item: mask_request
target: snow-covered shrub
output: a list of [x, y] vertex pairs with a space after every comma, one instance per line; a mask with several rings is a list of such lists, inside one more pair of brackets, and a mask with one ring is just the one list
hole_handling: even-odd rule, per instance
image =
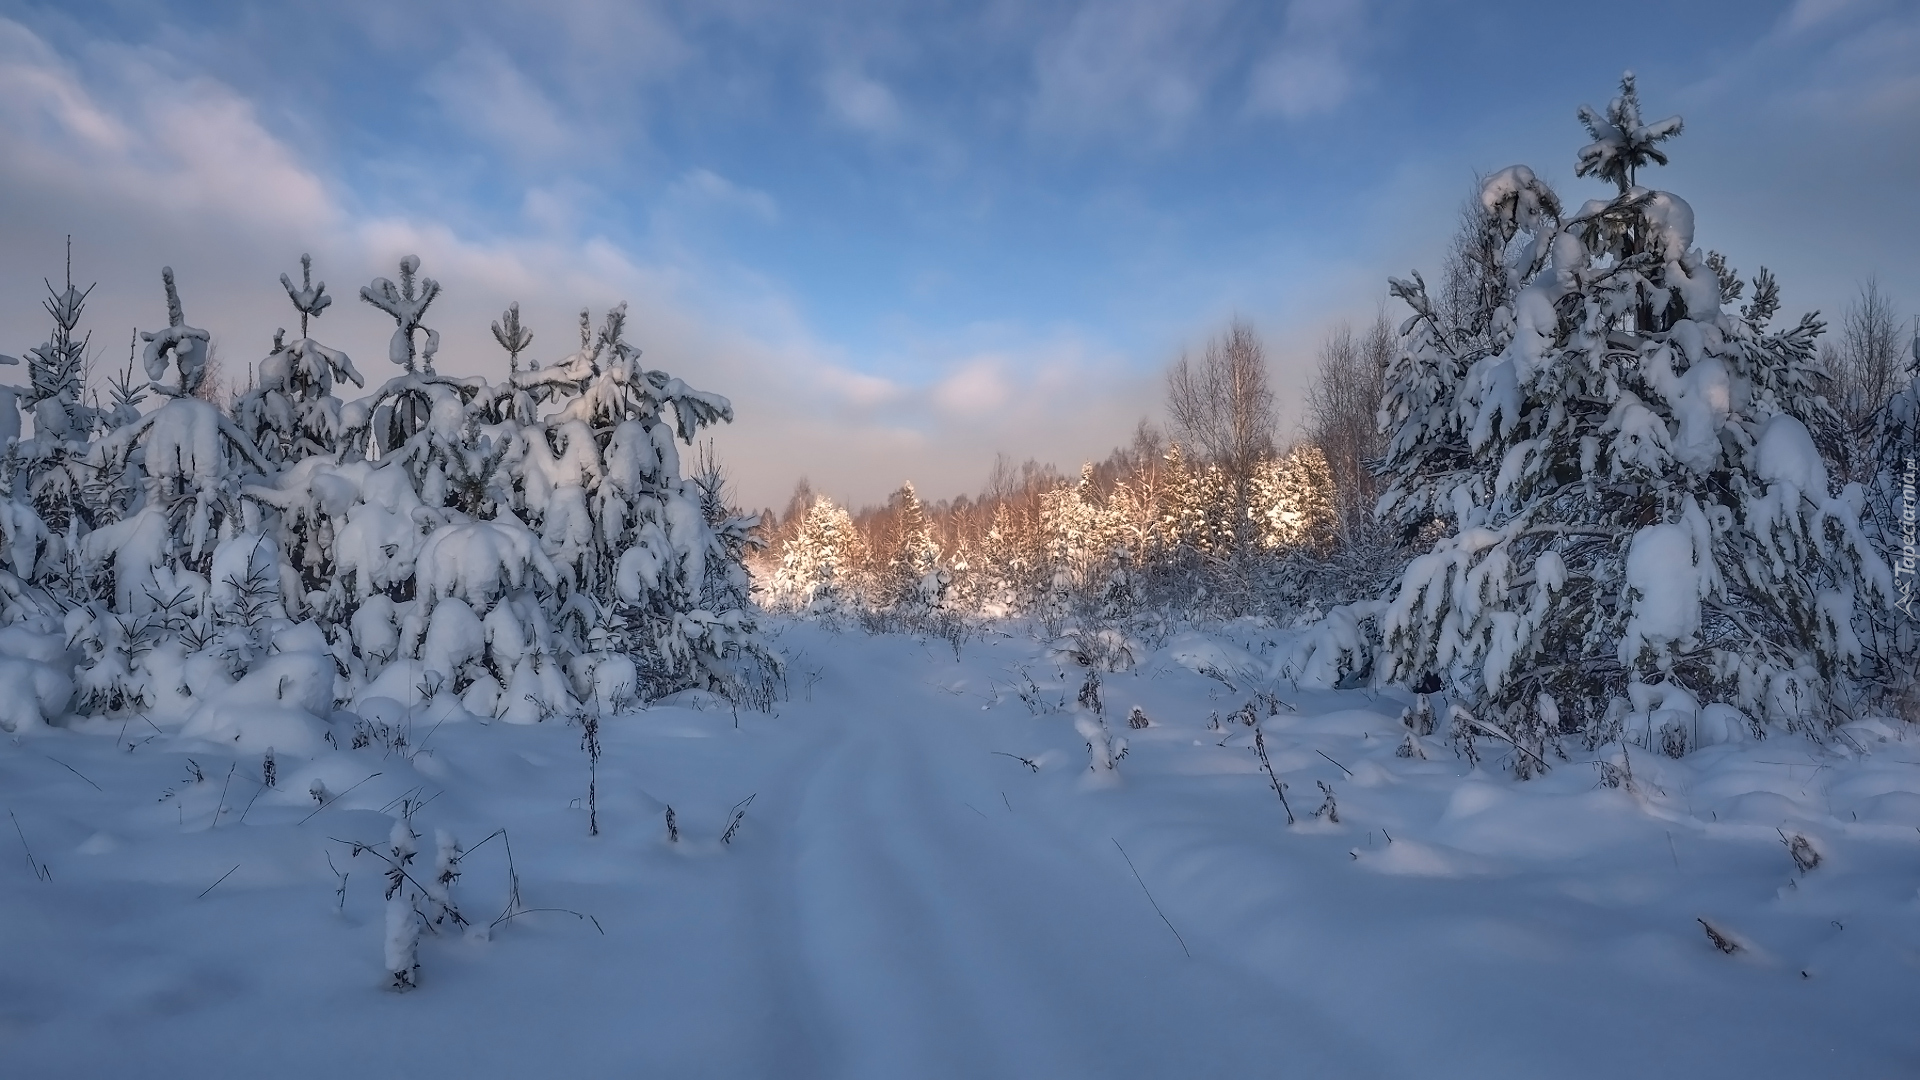
[[1313, 688], [1328, 689], [1356, 683], [1372, 674], [1380, 618], [1386, 607], [1385, 601], [1372, 600], [1335, 607], [1302, 631], [1295, 640], [1281, 670], [1296, 684]]
[[1085, 741], [1090, 757], [1089, 768], [1097, 782], [1103, 782], [1117, 776], [1118, 763], [1128, 754], [1128, 740], [1111, 732], [1100, 715], [1084, 711], [1075, 717], [1075, 728]]
[[1565, 214], [1560, 198], [1523, 165], [1494, 173], [1481, 193], [1494, 243], [1508, 254], [1505, 286], [1488, 299], [1486, 340], [1449, 337], [1418, 275], [1392, 287], [1411, 308], [1380, 419], [1392, 436], [1384, 466], [1393, 479], [1380, 511], [1410, 530], [1439, 518], [1445, 534], [1406, 568], [1383, 622], [1383, 681], [1415, 682], [1436, 673], [1451, 683], [1470, 729], [1512, 738], [1521, 775], [1545, 766], [1547, 743], [1565, 731], [1601, 740], [1635, 686], [1670, 688], [1694, 701], [1723, 701], [1769, 724], [1824, 733], [1861, 653], [1852, 626], [1857, 599], [1883, 603], [1891, 588], [1888, 570], [1862, 533], [1860, 490], [1833, 491], [1810, 432], [1830, 422], [1813, 345], [1822, 325], [1812, 316], [1777, 330], [1778, 287], [1763, 269], [1745, 307], [1731, 307], [1746, 288], [1719, 257], [1695, 247], [1693, 209], [1677, 196], [1636, 185], [1638, 168], [1667, 160], [1659, 144], [1680, 132], [1679, 118], [1644, 124], [1631, 75], [1605, 114], [1581, 111], [1594, 141], [1581, 152], [1578, 173], [1613, 181], [1616, 192]]
[[383, 857], [387, 864], [385, 898], [385, 932], [383, 940], [383, 958], [389, 981], [386, 988], [402, 992], [417, 988], [419, 981], [418, 949], [424, 915], [419, 908], [426, 898], [408, 868], [417, 854], [418, 834], [413, 831], [410, 820], [404, 814], [395, 819]]

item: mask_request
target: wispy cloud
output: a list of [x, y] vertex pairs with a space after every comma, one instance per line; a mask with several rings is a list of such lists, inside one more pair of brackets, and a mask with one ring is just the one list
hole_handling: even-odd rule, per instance
[[265, 220], [326, 219], [333, 206], [322, 181], [262, 125], [252, 103], [223, 84], [204, 77], [182, 77], [166, 72], [148, 53], [102, 46], [93, 57], [92, 78], [23, 25], [0, 17], [0, 123], [7, 135], [0, 171], [34, 185], [133, 201], [167, 212], [215, 210]]
[[829, 71], [822, 81], [823, 94], [831, 117], [842, 125], [870, 135], [889, 136], [899, 133], [903, 126], [903, 110], [892, 90], [880, 81], [851, 68], [838, 67]]
[[1365, 0], [1293, 0], [1288, 6], [1284, 32], [1278, 45], [1255, 66], [1249, 83], [1248, 110], [1255, 114], [1275, 114], [1292, 120], [1335, 110], [1347, 101], [1358, 84], [1357, 64], [1366, 22]]
[[1202, 107], [1213, 85], [1234, 58], [1235, 44], [1218, 36], [1233, 6], [1225, 0], [1195, 0], [1171, 4], [1158, 0], [1091, 0], [1079, 6], [1061, 33], [1041, 43], [1034, 56], [1034, 97], [1030, 122], [1040, 134], [1082, 136], [1119, 135], [1162, 143], [1178, 135]]
[[495, 150], [521, 163], [557, 155], [584, 143], [567, 114], [502, 51], [489, 43], [470, 42], [428, 71], [422, 86], [448, 119]]
[[760, 220], [771, 223], [779, 219], [779, 208], [773, 197], [764, 191], [736, 183], [706, 168], [695, 168], [684, 173], [668, 188], [668, 198], [683, 205], [696, 207], [741, 210]]

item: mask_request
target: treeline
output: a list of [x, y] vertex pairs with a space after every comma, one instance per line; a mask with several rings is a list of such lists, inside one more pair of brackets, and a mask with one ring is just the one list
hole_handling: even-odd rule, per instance
[[1393, 569], [1401, 538], [1384, 534], [1371, 515], [1377, 482], [1368, 464], [1382, 449], [1374, 417], [1395, 340], [1384, 315], [1360, 331], [1342, 325], [1324, 341], [1302, 438], [1281, 444], [1263, 344], [1251, 326], [1236, 321], [1195, 356], [1180, 358], [1167, 375], [1167, 432], [1142, 419], [1129, 443], [1067, 475], [1051, 464], [998, 460], [980, 493], [932, 502], [923, 501], [909, 481], [880, 506], [852, 509], [836, 505], [801, 480], [783, 511], [763, 514], [764, 549], [750, 560], [763, 604], [779, 609], [856, 617], [874, 625], [911, 624], [940, 612], [998, 617], [1034, 616], [1053, 629], [1070, 622], [1125, 623], [1143, 631], [1164, 623], [1170, 613], [1223, 619], [1250, 614], [1295, 614], [1377, 593]]

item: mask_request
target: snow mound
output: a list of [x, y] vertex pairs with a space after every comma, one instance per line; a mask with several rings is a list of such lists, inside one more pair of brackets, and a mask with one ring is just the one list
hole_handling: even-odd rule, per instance
[[44, 727], [62, 715], [70, 704], [74, 688], [72, 680], [61, 668], [38, 660], [12, 656], [0, 656], [0, 730], [16, 734]]
[[1171, 661], [1193, 672], [1233, 685], [1264, 677], [1269, 665], [1242, 648], [1197, 631], [1189, 630], [1177, 634], [1169, 643], [1166, 650]]
[[1866, 799], [1853, 809], [1853, 816], [1863, 823], [1895, 825], [1920, 828], [1920, 793], [1902, 790], [1888, 792]]
[[331, 715], [334, 699], [335, 670], [331, 657], [315, 651], [277, 654], [261, 661], [245, 676], [196, 710], [181, 731], [183, 736], [227, 743], [246, 751], [270, 750], [303, 755], [321, 752], [329, 724], [321, 717]]

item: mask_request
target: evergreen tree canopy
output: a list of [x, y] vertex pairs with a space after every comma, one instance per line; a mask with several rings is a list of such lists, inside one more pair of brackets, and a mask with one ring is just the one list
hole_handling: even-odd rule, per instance
[[1581, 110], [1596, 142], [1582, 151], [1579, 173], [1614, 181], [1618, 191], [1565, 215], [1558, 197], [1522, 165], [1489, 177], [1482, 196], [1512, 287], [1483, 318], [1495, 330], [1484, 348], [1446, 337], [1420, 277], [1391, 284], [1410, 309], [1380, 419], [1389, 440], [1382, 511], [1411, 529], [1438, 518], [1447, 533], [1407, 569], [1385, 619], [1385, 679], [1415, 683], [1436, 672], [1458, 692], [1467, 729], [1515, 741], [1522, 774], [1544, 766], [1548, 741], [1564, 731], [1611, 739], [1631, 717], [1685, 725], [1683, 737], [1699, 743], [1740, 737], [1739, 725], [1702, 721], [1704, 702], [1729, 703], [1755, 722], [1824, 730], [1860, 649], [1852, 627], [1857, 598], [1884, 603], [1890, 576], [1860, 530], [1861, 490], [1833, 491], [1811, 433], [1832, 421], [1818, 390], [1817, 317], [1776, 329], [1777, 286], [1763, 268], [1748, 305], [1733, 309], [1745, 286], [1695, 242], [1693, 209], [1676, 195], [1634, 185], [1638, 167], [1667, 160], [1657, 146], [1680, 131], [1679, 119], [1643, 126], [1631, 75], [1605, 116]]

